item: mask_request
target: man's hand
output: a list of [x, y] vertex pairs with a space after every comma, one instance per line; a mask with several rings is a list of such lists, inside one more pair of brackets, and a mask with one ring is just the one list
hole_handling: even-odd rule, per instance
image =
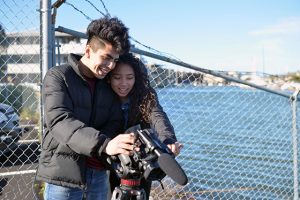
[[176, 142], [172, 144], [169, 144], [167, 145], [168, 147], [172, 152], [175, 156], [179, 155], [180, 151], [183, 147], [183, 144], [179, 143], [180, 142]]
[[107, 145], [105, 151], [108, 155], [113, 155], [120, 154], [131, 155], [134, 148], [135, 137], [133, 133], [128, 133], [130, 134], [121, 134], [112, 139]]

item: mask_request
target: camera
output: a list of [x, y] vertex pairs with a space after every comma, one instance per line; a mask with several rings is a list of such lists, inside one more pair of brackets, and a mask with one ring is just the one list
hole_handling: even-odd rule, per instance
[[122, 154], [117, 155], [119, 156], [111, 156], [111, 165], [114, 170], [121, 179], [138, 179], [143, 177], [144, 179], [154, 181], [158, 180], [159, 181], [163, 179], [167, 175], [160, 167], [158, 160], [158, 156], [164, 153], [168, 153], [171, 157], [172, 153], [165, 144], [161, 143], [155, 135], [153, 131], [149, 129], [140, 130], [135, 128], [132, 128], [126, 131], [128, 132], [134, 130], [136, 140], [134, 145], [139, 147], [140, 151], [133, 151], [133, 156], [129, 156]]
[[145, 191], [140, 188], [140, 182], [142, 178], [151, 181], [161, 181], [166, 175], [176, 182], [181, 185], [187, 184], [187, 177], [184, 171], [175, 159], [174, 155], [165, 144], [162, 143], [151, 129], [145, 129], [141, 130], [139, 125], [127, 129], [127, 133], [134, 132], [136, 140], [134, 145], [140, 149], [139, 151], [133, 151], [133, 155], [130, 156], [122, 154], [115, 156], [110, 156], [107, 161], [121, 180], [121, 183], [119, 187], [115, 188], [112, 199], [119, 200], [134, 199], [146, 199]]

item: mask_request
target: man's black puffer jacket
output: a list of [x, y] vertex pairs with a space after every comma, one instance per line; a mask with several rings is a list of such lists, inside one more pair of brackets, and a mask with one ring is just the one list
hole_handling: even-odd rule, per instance
[[79, 71], [78, 64], [80, 57], [70, 53], [67, 64], [51, 68], [47, 73], [43, 82], [43, 89], [42, 93], [43, 97], [45, 118], [45, 130], [42, 139], [42, 151], [40, 157], [37, 173], [37, 179], [43, 181], [54, 184], [63, 186], [85, 188], [85, 180], [86, 158], [89, 156], [101, 156], [101, 153], [106, 146], [110, 139], [121, 133], [123, 123], [122, 113], [118, 99], [104, 79], [97, 80], [93, 97], [91, 96], [89, 85]]

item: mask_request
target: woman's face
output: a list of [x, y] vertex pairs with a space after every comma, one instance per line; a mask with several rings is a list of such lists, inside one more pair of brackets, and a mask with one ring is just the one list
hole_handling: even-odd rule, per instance
[[135, 76], [133, 68], [130, 65], [121, 63], [116, 66], [116, 67], [111, 73], [110, 82], [113, 90], [120, 98], [123, 102], [128, 100], [128, 95], [132, 89], [134, 85], [135, 81]]

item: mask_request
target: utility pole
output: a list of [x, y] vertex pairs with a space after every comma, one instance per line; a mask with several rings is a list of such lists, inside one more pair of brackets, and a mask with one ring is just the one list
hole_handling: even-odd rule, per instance
[[265, 59], [264, 46], [262, 48], [262, 75], [264, 78], [265, 72]]

